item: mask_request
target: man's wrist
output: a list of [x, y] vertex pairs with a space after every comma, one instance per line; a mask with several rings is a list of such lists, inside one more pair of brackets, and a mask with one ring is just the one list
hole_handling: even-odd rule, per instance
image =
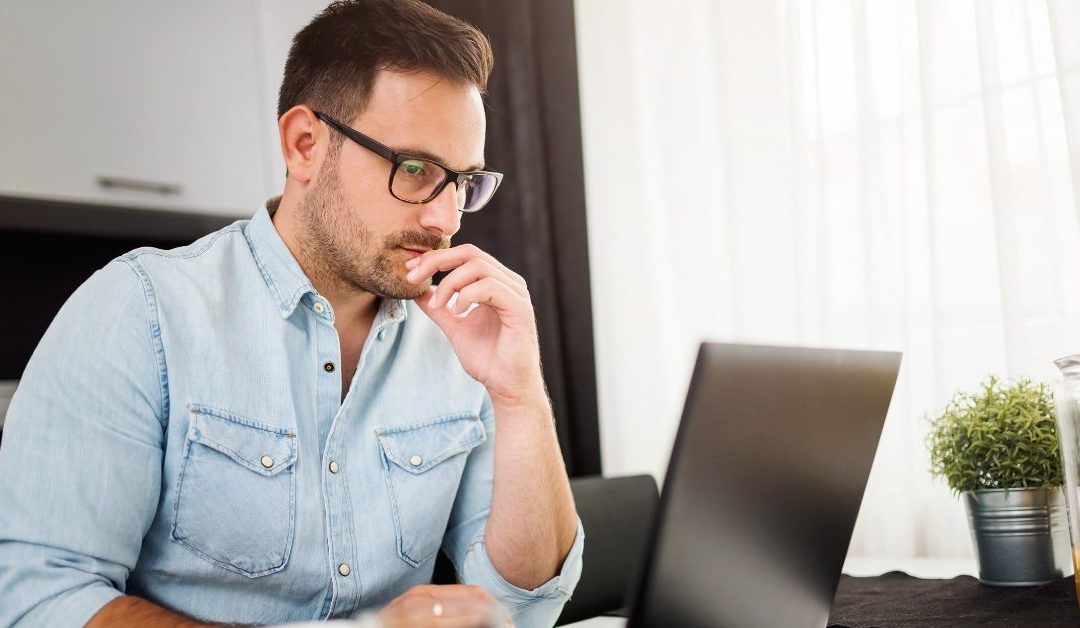
[[489, 388], [488, 393], [494, 409], [498, 411], [517, 413], [542, 410], [550, 413], [551, 407], [549, 395], [542, 379], [536, 383], [511, 392], [501, 391], [494, 391]]

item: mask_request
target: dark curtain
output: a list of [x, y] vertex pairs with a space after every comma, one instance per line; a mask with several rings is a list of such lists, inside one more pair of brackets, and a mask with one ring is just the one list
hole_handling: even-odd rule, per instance
[[545, 376], [554, 407], [561, 446], [570, 476], [600, 474], [601, 466], [594, 359], [573, 0], [428, 0], [430, 5], [474, 24], [490, 38], [495, 53], [495, 66], [486, 98], [488, 127], [485, 161], [507, 175], [492, 204], [477, 214], [464, 217], [462, 229], [455, 242], [472, 242], [526, 278], [536, 311]]

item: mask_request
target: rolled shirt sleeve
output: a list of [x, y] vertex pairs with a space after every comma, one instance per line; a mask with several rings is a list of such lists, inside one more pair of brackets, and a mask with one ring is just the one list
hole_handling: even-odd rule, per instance
[[563, 563], [559, 573], [550, 580], [531, 590], [522, 589], [505, 580], [490, 561], [482, 537], [471, 545], [465, 556], [462, 572], [464, 582], [482, 586], [496, 598], [512, 614], [517, 628], [549, 628], [554, 625], [567, 601], [573, 593], [581, 574], [584, 543], [584, 531], [579, 518], [575, 540]]
[[508, 582], [492, 564], [486, 550], [484, 532], [491, 506], [494, 466], [495, 421], [490, 401], [485, 395], [481, 416], [488, 438], [470, 454], [463, 476], [442, 548], [454, 565], [461, 583], [481, 586], [496, 598], [513, 616], [517, 628], [550, 628], [555, 623], [573, 592], [581, 575], [585, 533], [579, 517], [575, 540], [556, 576], [533, 590], [522, 589]]
[[127, 578], [137, 561], [143, 537], [152, 522], [160, 493], [163, 430], [162, 418], [166, 400], [164, 362], [155, 323], [153, 291], [136, 266], [121, 258], [98, 271], [67, 300], [40, 342], [28, 364], [7, 413], [0, 463], [0, 626], [81, 626], [110, 601], [123, 594]]

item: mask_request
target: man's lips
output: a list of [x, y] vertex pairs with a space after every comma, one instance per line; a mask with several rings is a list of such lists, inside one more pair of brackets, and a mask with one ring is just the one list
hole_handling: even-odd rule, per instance
[[410, 259], [418, 257], [431, 249], [422, 248], [399, 247], [409, 255]]

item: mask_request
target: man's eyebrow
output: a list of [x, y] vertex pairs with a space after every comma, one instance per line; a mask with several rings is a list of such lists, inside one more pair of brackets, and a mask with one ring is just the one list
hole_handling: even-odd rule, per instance
[[[395, 148], [394, 150], [399, 153], [411, 156], [418, 157], [445, 165], [448, 165], [448, 162], [440, 157], [422, 149], [402, 148]], [[470, 166], [460, 171], [465, 172], [484, 170], [486, 165], [484, 161]]]

